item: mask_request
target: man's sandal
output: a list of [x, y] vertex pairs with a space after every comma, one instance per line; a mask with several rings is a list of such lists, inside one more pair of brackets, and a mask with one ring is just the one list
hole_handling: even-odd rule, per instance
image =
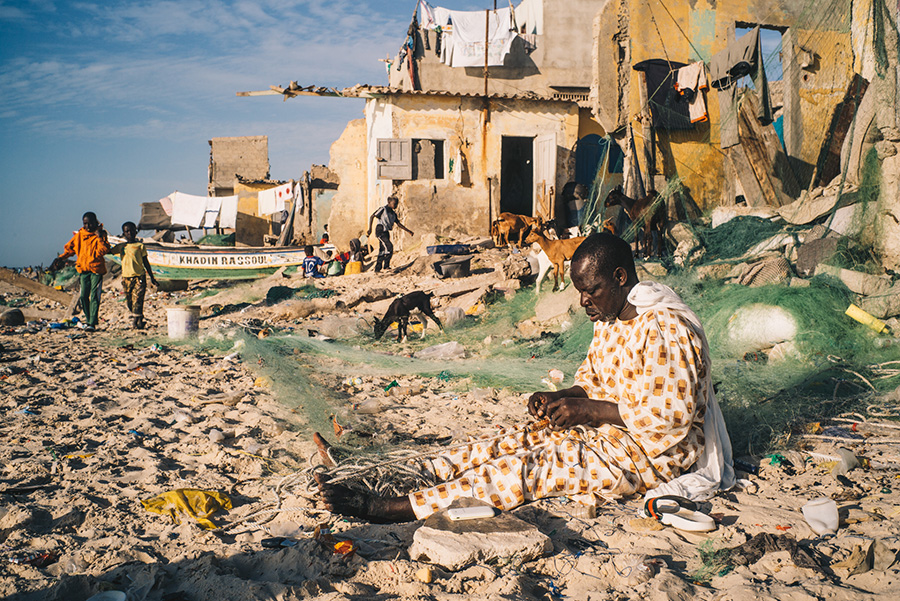
[[716, 523], [711, 517], [697, 510], [697, 505], [693, 502], [686, 498], [672, 495], [666, 495], [648, 499], [643, 506], [646, 514], [664, 524], [669, 525], [677, 529], [686, 531], [705, 532], [716, 530]]

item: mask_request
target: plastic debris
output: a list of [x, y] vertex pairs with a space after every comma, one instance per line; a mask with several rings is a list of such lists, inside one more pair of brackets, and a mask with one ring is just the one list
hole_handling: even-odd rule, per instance
[[216, 528], [215, 524], [207, 518], [222, 509], [229, 510], [233, 507], [229, 497], [223, 493], [196, 489], [176, 489], [147, 500], [141, 500], [142, 504], [147, 511], [164, 515], [169, 515], [174, 523], [180, 523], [178, 514], [184, 514], [193, 519], [203, 528], [209, 530]]

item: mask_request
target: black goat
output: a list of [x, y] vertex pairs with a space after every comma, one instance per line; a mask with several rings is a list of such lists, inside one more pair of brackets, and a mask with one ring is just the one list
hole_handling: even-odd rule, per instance
[[411, 311], [418, 310], [436, 323], [439, 328], [443, 329], [441, 322], [435, 315], [431, 307], [431, 300], [434, 294], [419, 291], [415, 291], [395, 299], [391, 304], [382, 319], [375, 318], [374, 330], [376, 339], [380, 339], [391, 324], [396, 321], [398, 325], [398, 342], [406, 338], [409, 319]]

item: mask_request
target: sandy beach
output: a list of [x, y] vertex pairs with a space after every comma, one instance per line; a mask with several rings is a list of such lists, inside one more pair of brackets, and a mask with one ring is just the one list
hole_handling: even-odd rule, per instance
[[[274, 285], [301, 290], [309, 281], [281, 274], [252, 283], [204, 284], [179, 293], [152, 293], [147, 302], [148, 331], [132, 331], [116, 279], [105, 284], [99, 332], [88, 334], [78, 329], [48, 329], [46, 323], [61, 319], [61, 306], [4, 286], [3, 300], [20, 299], [31, 326], [3, 328], [0, 338], [0, 441], [0, 598], [23, 600], [84, 600], [105, 591], [122, 591], [130, 601], [349, 599], [869, 599], [893, 597], [900, 580], [896, 558], [900, 545], [900, 456], [896, 421], [834, 423], [860, 434], [842, 441], [808, 438], [770, 457], [738, 457], [758, 467], [758, 474], [740, 473], [742, 485], [700, 506], [719, 523], [713, 533], [686, 532], [641, 516], [642, 499], [624, 499], [598, 508], [595, 517], [565, 498], [538, 501], [509, 512], [550, 539], [550, 550], [538, 558], [507, 557], [478, 560], [452, 570], [409, 554], [421, 522], [381, 525], [332, 515], [315, 507], [307, 475], [320, 460], [310, 436], [315, 428], [337, 443], [336, 455], [376, 455], [403, 449], [419, 454], [524, 421], [528, 386], [490, 385], [489, 350], [510, 341], [538, 345], [579, 319], [570, 284], [563, 293], [544, 293], [565, 311], [542, 322], [536, 313], [520, 327], [499, 328], [477, 346], [468, 341], [465, 359], [416, 360], [408, 356], [426, 347], [452, 341], [466, 333], [464, 322], [448, 326], [443, 334], [428, 323], [424, 337], [397, 344], [390, 332], [377, 343], [360, 333], [397, 293], [442, 286], [414, 254], [396, 262], [409, 267], [394, 274], [360, 274], [316, 281], [316, 288], [333, 292], [273, 302], [265, 296]], [[149, 512], [141, 503], [181, 488], [226, 494], [232, 507], [209, 514], [215, 529], [205, 531], [193, 518]], [[185, 299], [203, 307], [199, 334], [185, 341], [167, 340], [165, 308]], [[819, 496], [836, 500], [841, 521], [836, 536], [816, 536], [799, 509]], [[776, 544], [745, 564], [730, 565], [721, 552], [743, 545], [763, 533]], [[502, 268], [504, 254], [494, 251], [481, 254], [472, 279]], [[869, 461], [841, 475], [840, 446]], [[536, 294], [533, 289], [507, 290], [496, 284], [498, 305]], [[800, 543], [816, 566], [797, 567], [788, 542]], [[518, 367], [533, 371], [532, 383], [546, 377], [549, 363], [537, 359]], [[441, 297], [439, 315], [451, 313], [448, 306], [469, 304], [464, 295]], [[478, 361], [485, 362], [483, 377], [467, 375]], [[896, 391], [878, 403], [898, 403]]]

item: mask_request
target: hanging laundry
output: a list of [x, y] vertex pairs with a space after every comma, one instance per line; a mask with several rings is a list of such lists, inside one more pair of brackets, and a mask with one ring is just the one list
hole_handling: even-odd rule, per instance
[[624, 182], [623, 189], [626, 196], [633, 199], [643, 199], [646, 195], [646, 191], [640, 169], [640, 165], [635, 144], [633, 130], [629, 123], [627, 131], [626, 144], [624, 162]]
[[515, 25], [512, 21], [510, 7], [491, 11], [449, 11], [453, 29], [453, 47], [451, 67], [480, 67], [485, 65], [485, 21], [487, 17], [488, 38], [487, 36], [488, 53], [487, 62], [488, 66], [502, 66], [516, 36]]
[[446, 28], [450, 20], [450, 12], [447, 8], [433, 6], [424, 0], [420, 0], [418, 7], [419, 9], [418, 20], [421, 24], [422, 29], [438, 31]]
[[219, 215], [219, 228], [236, 228], [236, 224], [238, 208], [238, 195], [221, 197], [221, 209]]
[[194, 228], [199, 228], [204, 219], [207, 206], [207, 197], [190, 195], [175, 191], [172, 203], [173, 206], [171, 220], [174, 225], [182, 225]]
[[170, 217], [172, 216], [173, 208], [173, 198], [175, 193], [173, 193], [160, 199], [159, 201], [166, 215]]
[[260, 217], [267, 217], [272, 214], [280, 213], [286, 209], [286, 201], [292, 198], [293, 194], [291, 183], [287, 183], [270, 189], [260, 191], [258, 194], [258, 207], [257, 212]]
[[304, 205], [304, 201], [303, 188], [300, 182], [298, 182], [294, 185], [292, 197], [295, 203], [295, 213], [299, 213], [303, 211]]
[[676, 79], [675, 88], [688, 103], [690, 122], [695, 123], [708, 121], [708, 114], [702, 91], [707, 90], [708, 86], [705, 63], [699, 61], [678, 69]]
[[722, 148], [727, 148], [739, 144], [737, 109], [737, 81], [747, 75], [751, 76], [759, 99], [757, 117], [764, 126], [773, 122], [773, 114], [768, 84], [764, 66], [759, 34], [760, 29], [758, 26], [712, 57], [709, 67], [710, 84], [719, 91], [720, 115], [720, 139]]
[[426, 0], [419, 0], [418, 6], [419, 14], [419, 20], [423, 29], [430, 30], [435, 30], [439, 25], [435, 19], [435, 10]]
[[633, 65], [634, 70], [644, 72], [647, 86], [647, 96], [652, 119], [652, 127], [671, 130], [690, 129], [694, 127], [690, 120], [688, 104], [675, 89], [675, 73], [686, 64], [660, 59], [649, 59]]
[[534, 34], [543, 34], [543, 0], [523, 0], [514, 10], [516, 28], [519, 33]]
[[406, 53], [409, 76], [410, 87], [414, 90], [420, 90], [417, 72], [417, 64], [415, 60], [415, 56], [417, 44], [418, 24], [415, 14], [414, 14], [407, 33], [407, 38], [404, 47]]
[[208, 197], [207, 202], [204, 221], [202, 227], [207, 228], [211, 228], [215, 227], [221, 208], [222, 201], [221, 197]]
[[287, 202], [288, 201], [293, 199], [293, 187], [291, 183], [285, 183], [275, 188], [276, 204], [276, 208], [274, 212], [282, 212], [286, 210]]
[[258, 196], [258, 201], [257, 214], [261, 217], [267, 217], [277, 211], [276, 206], [276, 201], [275, 188], [259, 191]]

